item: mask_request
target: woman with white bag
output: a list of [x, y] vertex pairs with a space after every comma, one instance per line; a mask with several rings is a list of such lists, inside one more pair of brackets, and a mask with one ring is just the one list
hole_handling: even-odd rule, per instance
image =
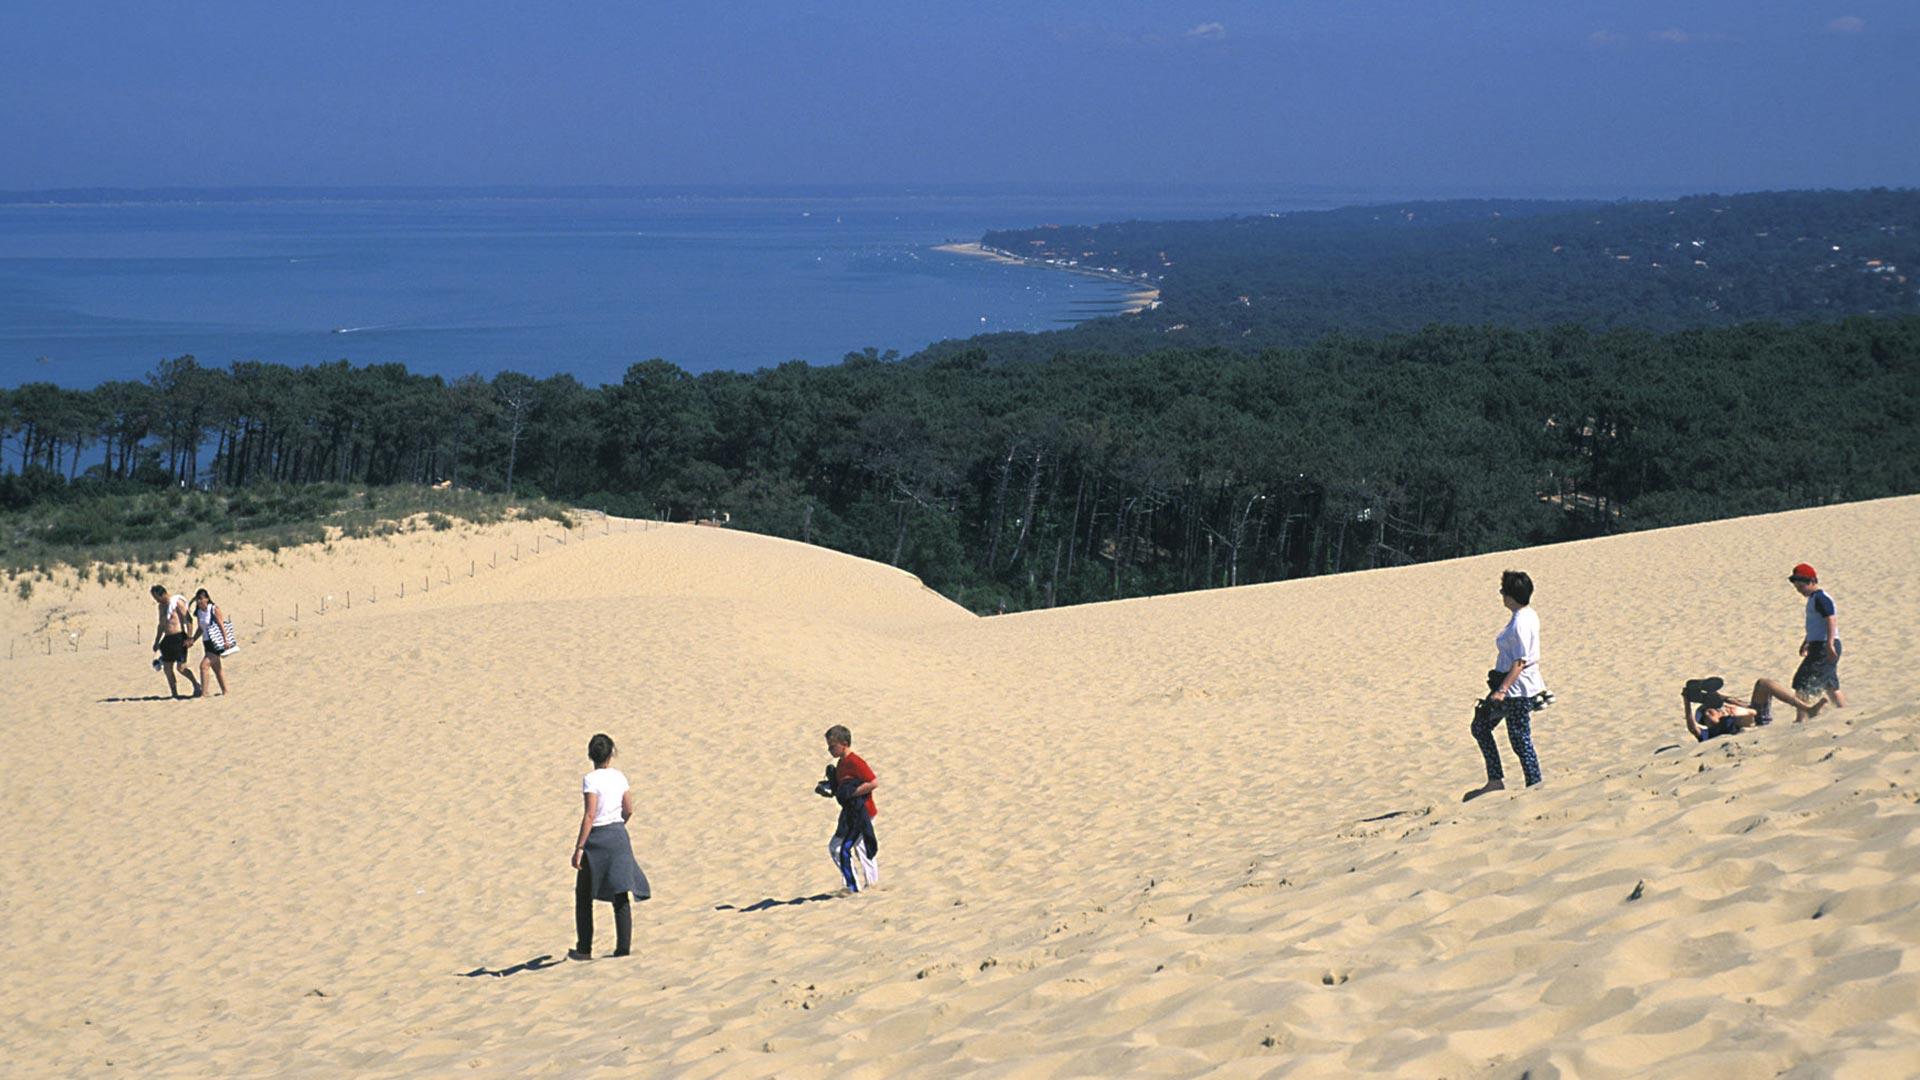
[[194, 594], [193, 603], [196, 622], [195, 636], [203, 641], [203, 658], [200, 664], [200, 692], [195, 696], [203, 696], [208, 682], [209, 667], [222, 695], [228, 692], [222, 668], [222, 657], [237, 651], [239, 645], [231, 620], [226, 617], [204, 587]]

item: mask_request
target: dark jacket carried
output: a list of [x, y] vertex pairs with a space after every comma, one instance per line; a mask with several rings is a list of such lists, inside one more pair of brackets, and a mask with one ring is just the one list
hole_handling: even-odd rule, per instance
[[860, 838], [869, 858], [877, 857], [878, 845], [871, 819], [866, 810], [867, 800], [865, 796], [856, 794], [861, 782], [857, 777], [849, 777], [844, 780], [837, 779], [837, 764], [827, 764], [825, 772], [826, 778], [815, 787], [816, 794], [834, 798], [841, 808], [834, 835]]

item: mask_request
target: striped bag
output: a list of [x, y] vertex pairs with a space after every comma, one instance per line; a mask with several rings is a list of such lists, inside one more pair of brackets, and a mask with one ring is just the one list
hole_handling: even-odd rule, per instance
[[215, 647], [217, 654], [224, 657], [238, 651], [240, 643], [230, 618], [226, 618], [216, 605], [213, 610], [214, 617], [209, 620], [206, 636], [209, 642]]

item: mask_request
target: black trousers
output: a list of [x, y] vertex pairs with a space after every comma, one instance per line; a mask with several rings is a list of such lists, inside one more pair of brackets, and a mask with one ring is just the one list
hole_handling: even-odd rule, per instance
[[[584, 855], [576, 879], [576, 907], [577, 951], [590, 954], [594, 935], [593, 907], [594, 903], [592, 884], [587, 859]], [[616, 931], [616, 956], [629, 955], [631, 948], [632, 929], [630, 896], [623, 892], [612, 900]]]

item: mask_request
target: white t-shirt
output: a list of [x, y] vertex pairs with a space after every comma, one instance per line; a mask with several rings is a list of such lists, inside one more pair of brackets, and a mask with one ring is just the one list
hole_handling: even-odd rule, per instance
[[1516, 661], [1524, 658], [1525, 666], [1521, 674], [1509, 688], [1508, 697], [1532, 697], [1546, 689], [1539, 671], [1540, 649], [1539, 617], [1529, 605], [1513, 612], [1509, 622], [1496, 638], [1497, 653], [1496, 668], [1503, 673], [1510, 671]]
[[177, 609], [179, 620], [179, 632], [188, 633], [194, 622], [194, 613], [186, 597], [178, 594], [173, 594], [168, 598], [166, 611], [162, 617], [163, 621], [170, 621], [173, 614]]
[[592, 823], [594, 827], [621, 822], [623, 798], [630, 786], [624, 774], [614, 768], [600, 768], [590, 772], [583, 777], [582, 795], [595, 792], [598, 796], [597, 813]]

